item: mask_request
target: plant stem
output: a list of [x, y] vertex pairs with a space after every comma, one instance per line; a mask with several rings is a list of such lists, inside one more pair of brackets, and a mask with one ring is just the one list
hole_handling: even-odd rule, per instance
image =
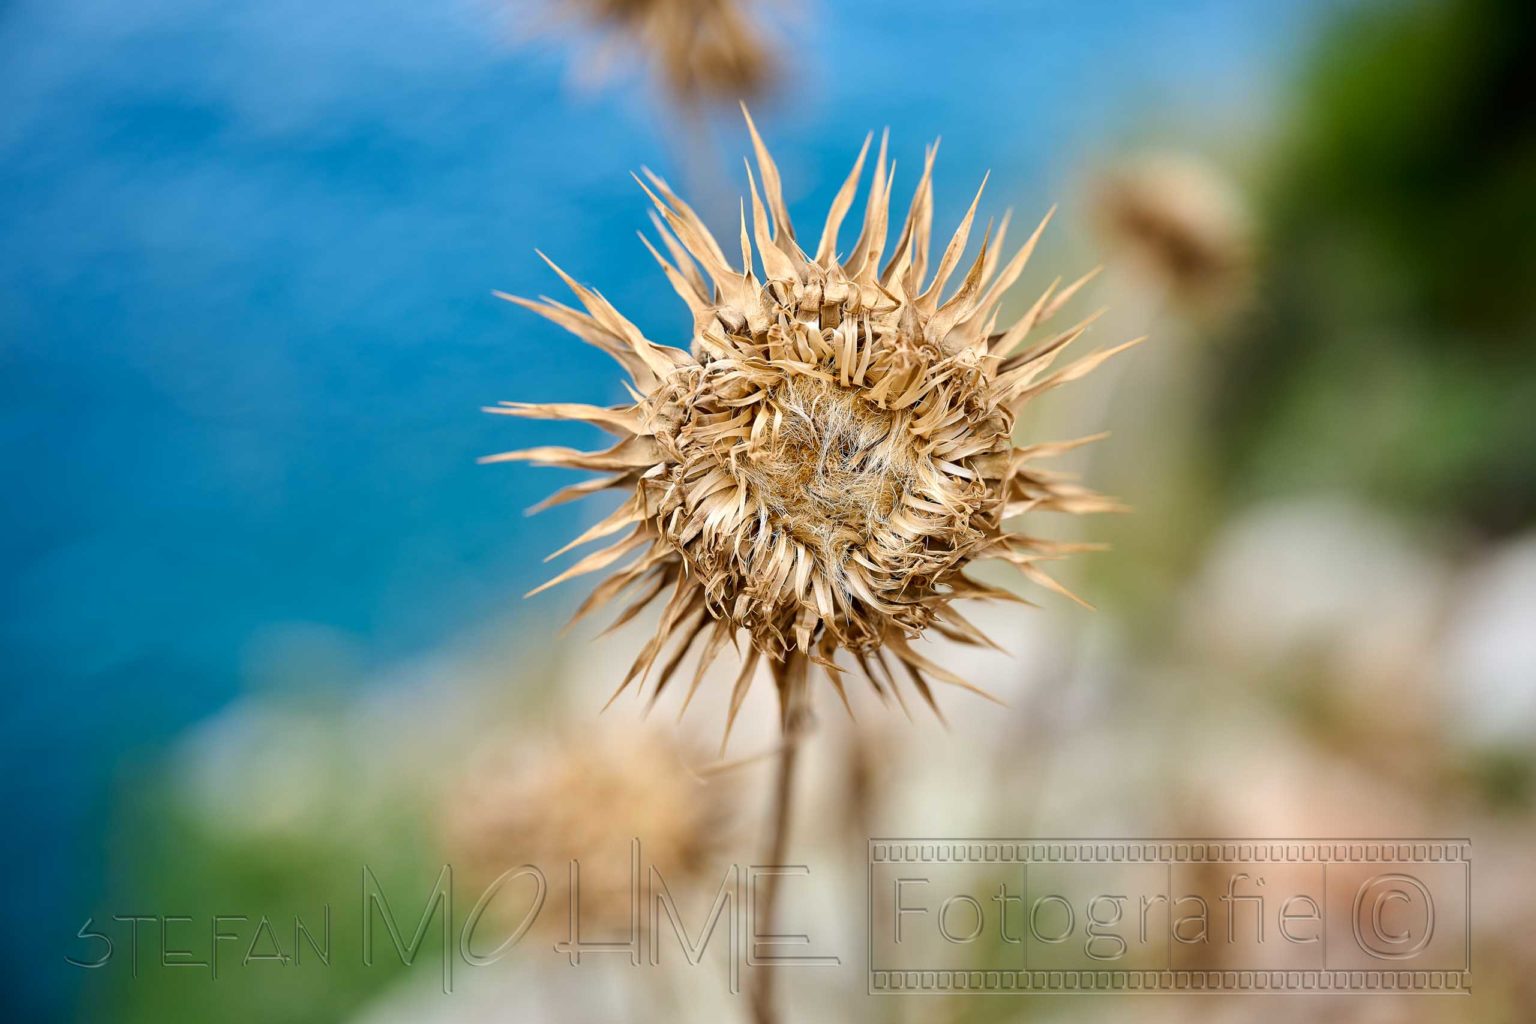
[[[775, 683], [778, 689], [784, 737], [783, 747], [777, 758], [769, 816], [766, 854], [759, 866], [773, 870], [785, 863], [793, 805], [795, 769], [800, 741], [807, 712], [806, 706], [809, 660], [802, 652], [791, 651], [782, 664], [774, 666]], [[754, 966], [750, 978], [750, 1011], [753, 1024], [777, 1024], [779, 1017], [777, 1013], [774, 964]], [[754, 926], [753, 934], [775, 935], [779, 886], [777, 875], [770, 873], [763, 877], [762, 902], [755, 908], [761, 915], [761, 928]]]

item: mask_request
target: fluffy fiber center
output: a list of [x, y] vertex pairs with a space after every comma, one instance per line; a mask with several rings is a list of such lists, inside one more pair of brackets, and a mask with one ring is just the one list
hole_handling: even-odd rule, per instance
[[870, 405], [851, 392], [819, 380], [794, 377], [777, 386], [770, 395], [767, 405], [774, 410], [773, 425], [764, 441], [738, 466], [749, 493], [777, 526], [831, 564], [841, 563], [849, 550], [877, 543], [912, 474], [912, 453], [903, 445], [901, 417]]

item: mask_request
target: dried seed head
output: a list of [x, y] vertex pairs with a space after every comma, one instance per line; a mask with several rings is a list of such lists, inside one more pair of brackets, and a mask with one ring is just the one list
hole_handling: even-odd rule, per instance
[[1119, 166], [1099, 183], [1094, 196], [1094, 216], [1108, 244], [1126, 253], [1135, 269], [1181, 304], [1201, 310], [1221, 311], [1240, 305], [1248, 289], [1252, 257], [1250, 216], [1236, 187], [1215, 168], [1184, 154], [1148, 154]]
[[[684, 750], [660, 731], [609, 726], [539, 741], [523, 734], [497, 736], [473, 751], [445, 794], [440, 836], [444, 854], [477, 893], [505, 872], [526, 864], [540, 868], [549, 884], [546, 909], [536, 921], [564, 930], [568, 917], [551, 909], [569, 906], [569, 862], [579, 864], [581, 923], [599, 933], [628, 928], [632, 905], [631, 843], [639, 839], [645, 864], [654, 867], [677, 894], [711, 876], [718, 882], [717, 861], [735, 837], [734, 799], [738, 794], [730, 776], [719, 775], [705, 783], [687, 769]], [[511, 891], [490, 906], [510, 907], [508, 925], [516, 926], [529, 906]]]
[[759, 96], [771, 84], [775, 71], [766, 29], [751, 16], [747, 0], [578, 0], [563, 11], [608, 37], [608, 56], [597, 63], [608, 64], [612, 58], [637, 52], [650, 61], [673, 98], [688, 105]]
[[975, 201], [929, 277], [933, 149], [889, 261], [885, 261], [892, 170], [881, 142], [860, 235], [845, 257], [837, 254], [839, 227], [855, 196], [869, 141], [834, 202], [814, 252], [798, 245], [782, 196], [778, 170], [752, 128], [765, 199], [751, 181], [751, 229], [742, 211], [740, 268], [733, 266], [693, 210], [652, 174], [646, 189], [661, 214], [655, 222], [667, 255], [650, 248], [694, 318], [690, 351], [654, 344], [600, 296], [558, 271], [586, 309], [512, 298], [608, 352], [632, 375], [634, 404], [610, 408], [504, 403], [490, 412], [595, 423], [623, 438], [606, 452], [541, 448], [489, 457], [605, 471], [612, 475], [561, 491], [547, 505], [609, 488], [628, 493], [621, 507], [573, 545], [627, 531], [620, 541], [584, 559], [545, 586], [635, 557], [597, 588], [578, 616], [634, 587], [623, 622], [655, 598], [663, 601], [660, 625], [618, 689], [644, 676], [675, 638], [655, 688], [661, 692], [691, 647], [703, 645], [692, 688], [726, 643], [745, 630], [751, 643], [730, 704], [733, 719], [761, 656], [779, 664], [795, 651], [824, 666], [841, 693], [837, 653], [845, 652], [881, 694], [899, 693], [886, 656], [893, 655], [914, 687], [931, 704], [930, 678], [968, 687], [908, 644], [928, 627], [961, 643], [990, 643], [953, 607], [956, 599], [1018, 599], [964, 575], [973, 560], [1004, 559], [1035, 581], [1060, 589], [1035, 563], [1071, 549], [1004, 529], [1006, 519], [1039, 509], [1079, 513], [1112, 509], [1113, 503], [1033, 464], [1080, 442], [1013, 446], [1015, 410], [1031, 398], [1084, 374], [1119, 349], [1105, 350], [1048, 374], [1052, 361], [1094, 318], [1026, 347], [1026, 336], [1050, 319], [1087, 279], [1048, 292], [1007, 330], [996, 327], [997, 308], [1035, 246], [1044, 222], [1004, 266], [999, 258], [1007, 219], [947, 296], [972, 230]]

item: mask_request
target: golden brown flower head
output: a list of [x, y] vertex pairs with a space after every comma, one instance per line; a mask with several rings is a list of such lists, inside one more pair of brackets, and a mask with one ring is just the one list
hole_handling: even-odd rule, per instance
[[1087, 279], [1049, 290], [1006, 330], [996, 327], [998, 306], [1037, 243], [1044, 221], [1005, 266], [999, 257], [1007, 219], [946, 297], [971, 233], [975, 201], [929, 277], [933, 149], [890, 258], [884, 262], [892, 185], [882, 140], [859, 237], [844, 257], [837, 254], [839, 228], [855, 197], [870, 140], [832, 204], [820, 240], [810, 253], [798, 244], [784, 204], [778, 170], [752, 127], [765, 200], [751, 181], [751, 229], [743, 210], [737, 268], [691, 209], [652, 174], [647, 190], [661, 214], [655, 222], [668, 256], [650, 248], [695, 319], [690, 351], [654, 344], [599, 295], [558, 271], [586, 309], [512, 298], [608, 352], [631, 374], [633, 403], [610, 408], [504, 403], [492, 412], [597, 423], [623, 439], [605, 452], [541, 448], [489, 457], [605, 471], [609, 476], [565, 489], [545, 505], [611, 488], [627, 493], [622, 505], [572, 546], [627, 530], [618, 542], [585, 558], [545, 586], [636, 556], [596, 589], [577, 616], [635, 587], [624, 621], [653, 599], [663, 599], [660, 625], [619, 688], [648, 672], [670, 639], [678, 638], [655, 687], [664, 687], [690, 648], [704, 638], [690, 693], [724, 645], [745, 630], [751, 643], [730, 704], [733, 719], [760, 657], [782, 664], [792, 651], [824, 665], [841, 694], [836, 654], [845, 651], [882, 695], [896, 686], [886, 656], [893, 655], [920, 694], [932, 704], [928, 678], [968, 685], [924, 658], [908, 643], [929, 628], [959, 642], [989, 643], [953, 606], [961, 598], [1017, 599], [964, 573], [974, 560], [1004, 559], [1032, 579], [1060, 590], [1034, 563], [1070, 549], [1005, 529], [1005, 520], [1031, 511], [1093, 512], [1113, 503], [1033, 464], [1078, 442], [1013, 446], [1015, 410], [1030, 399], [1086, 373], [1118, 349], [1102, 351], [1047, 375], [1053, 360], [1094, 318], [1025, 348], [1026, 335], [1052, 317]]
[[[735, 833], [732, 800], [737, 794], [729, 778], [720, 774], [706, 783], [689, 771], [681, 747], [658, 730], [609, 725], [539, 743], [525, 735], [497, 736], [473, 752], [445, 795], [441, 840], [446, 857], [478, 893], [502, 874], [525, 865], [535, 865], [546, 877], [550, 891], [539, 920], [563, 930], [567, 925], [569, 862], [579, 863], [581, 924], [600, 933], [627, 927], [632, 907], [631, 844], [640, 840], [644, 864], [653, 867], [679, 893], [715, 872]], [[509, 906], [513, 924], [528, 908], [515, 892], [492, 904]]]
[[674, 98], [686, 104], [754, 97], [764, 92], [775, 74], [765, 29], [750, 16], [746, 0], [578, 0], [569, 12], [609, 37], [609, 50], [645, 54]]

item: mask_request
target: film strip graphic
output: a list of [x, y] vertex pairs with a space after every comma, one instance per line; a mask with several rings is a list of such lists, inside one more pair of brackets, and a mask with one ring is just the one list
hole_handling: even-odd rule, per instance
[[1470, 840], [1449, 838], [1057, 839], [881, 838], [868, 843], [870, 994], [1015, 993], [1385, 993], [1464, 994], [1470, 992]]

